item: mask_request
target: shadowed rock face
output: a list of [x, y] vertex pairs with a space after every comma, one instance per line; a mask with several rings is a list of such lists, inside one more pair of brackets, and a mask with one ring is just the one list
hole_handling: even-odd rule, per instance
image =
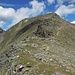
[[3, 31], [0, 27], [0, 33], [4, 32]]
[[38, 25], [38, 28], [35, 34], [36, 35], [40, 37], [48, 38], [49, 36], [53, 36], [53, 32], [49, 30], [49, 32], [46, 27], [45, 30], [43, 26], [42, 28], [41, 24], [39, 27]]

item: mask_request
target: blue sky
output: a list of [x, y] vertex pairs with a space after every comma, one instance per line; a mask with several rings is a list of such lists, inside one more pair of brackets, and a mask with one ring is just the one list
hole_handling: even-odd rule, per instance
[[54, 12], [56, 13], [61, 17], [70, 22], [75, 24], [75, 0], [0, 0], [0, 27], [4, 29], [5, 30], [9, 29], [9, 28], [17, 23], [21, 20], [25, 18], [28, 18], [33, 17], [38, 15], [43, 14]]

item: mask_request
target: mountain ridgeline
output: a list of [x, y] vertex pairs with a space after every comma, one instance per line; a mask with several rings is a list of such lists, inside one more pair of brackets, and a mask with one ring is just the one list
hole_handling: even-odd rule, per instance
[[[58, 15], [55, 13], [49, 13], [49, 14], [37, 16], [38, 17], [28, 18], [24, 19], [6, 31], [2, 31], [4, 30], [0, 29], [0, 72], [1, 73], [0, 75], [27, 75], [25, 74], [30, 75], [52, 75], [56, 73], [58, 74], [56, 75], [74, 75], [75, 73], [75, 25], [68, 22], [63, 19]], [[18, 72], [18, 71], [13, 72], [14, 70], [13, 66], [14, 67], [17, 68], [13, 65], [19, 65], [20, 63], [26, 66], [27, 65], [31, 66], [31, 68], [26, 71], [25, 68], [26, 70], [25, 66], [22, 71]]]

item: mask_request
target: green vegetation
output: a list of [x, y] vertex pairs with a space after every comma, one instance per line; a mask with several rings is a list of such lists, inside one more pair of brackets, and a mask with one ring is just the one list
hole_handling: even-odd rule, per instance
[[[6, 75], [6, 74], [10, 68], [12, 71], [12, 64], [16, 64], [19, 65], [20, 63], [26, 66], [28, 65], [31, 66], [31, 70], [27, 71], [31, 74], [30, 72], [34, 71], [36, 75], [41, 75], [39, 74], [47, 75], [51, 75], [55, 73], [58, 73], [60, 75], [74, 75], [75, 73], [75, 41], [75, 26], [59, 17], [57, 14], [53, 13], [49, 14], [43, 15], [28, 19], [28, 18], [21, 21], [6, 31], [2, 33], [1, 32], [0, 39], [0, 67], [2, 71], [0, 74], [1, 75]], [[27, 22], [24, 21], [28, 20], [27, 21]]]

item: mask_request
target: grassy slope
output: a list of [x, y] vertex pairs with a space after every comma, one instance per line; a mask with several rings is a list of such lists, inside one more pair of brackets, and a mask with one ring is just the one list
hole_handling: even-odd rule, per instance
[[[48, 26], [43, 25], [43, 27], [42, 25], [44, 31], [53, 31], [54, 36], [52, 37], [47, 38], [51, 40], [46, 41], [47, 40], [43, 41], [41, 40], [37, 41], [39, 37], [36, 39], [32, 40], [30, 39], [28, 43], [27, 41], [27, 44], [31, 44], [33, 43], [38, 44], [37, 50], [38, 49], [42, 47], [43, 45], [44, 44], [45, 44], [51, 48], [49, 48], [49, 52], [50, 52], [59, 48], [63, 47], [63, 49], [66, 48], [70, 50], [72, 49], [72, 53], [74, 53], [75, 44], [74, 39], [75, 41], [75, 27], [72, 26], [72, 25], [58, 17], [56, 14], [51, 15], [47, 14], [49, 15], [41, 16], [42, 17], [40, 18], [40, 15], [39, 17], [31, 18], [33, 19], [28, 19], [28, 22], [26, 23], [24, 23], [24, 20], [20, 22], [16, 25], [11, 28], [7, 31], [6, 31], [4, 36], [4, 40], [0, 45], [1, 49], [5, 51], [6, 50], [8, 50], [11, 45], [11, 43], [12, 45], [14, 41], [19, 43], [20, 42], [26, 38], [31, 37], [29, 36], [33, 36], [32, 34], [37, 30], [39, 23], [38, 23], [31, 27], [25, 32], [22, 34], [19, 34], [19, 33], [23, 28], [29, 25], [36, 20], [38, 19], [36, 18], [38, 18], [43, 19], [47, 19], [51, 18], [51, 21], [49, 21]], [[38, 65], [39, 69], [36, 69], [37, 73], [36, 71], [37, 75], [42, 74], [44, 70], [47, 71], [43, 74], [45, 75], [49, 75], [55, 72], [56, 71], [58, 71], [63, 74], [63, 72], [67, 75], [73, 75], [75, 74], [68, 73], [64, 71], [63, 70], [63, 66], [62, 68], [58, 67], [59, 68], [55, 69], [56, 65], [54, 63], [52, 66], [52, 63], [47, 64], [42, 62], [38, 60], [35, 61], [34, 59], [34, 55], [33, 57], [27, 53], [20, 53], [22, 52], [19, 53], [20, 57], [21, 58], [15, 60], [20, 63], [27, 64], [27, 62], [30, 62], [30, 65], [32, 65], [32, 67], [36, 66], [36, 62]], [[28, 46], [25, 47], [21, 46], [23, 50], [28, 49], [28, 50], [32, 50], [33, 53], [37, 52], [34, 50], [37, 48], [34, 48], [30, 46], [26, 47]], [[18, 34], [20, 35], [16, 38], [17, 34]], [[56, 41], [54, 42], [50, 42], [52, 39], [52, 41]], [[57, 52], [52, 53], [54, 54]], [[22, 45], [21, 43], [20, 45]], [[59, 56], [61, 56], [60, 54]], [[58, 43], [60, 44], [57, 44]], [[68, 48], [69, 47], [71, 48]]]

